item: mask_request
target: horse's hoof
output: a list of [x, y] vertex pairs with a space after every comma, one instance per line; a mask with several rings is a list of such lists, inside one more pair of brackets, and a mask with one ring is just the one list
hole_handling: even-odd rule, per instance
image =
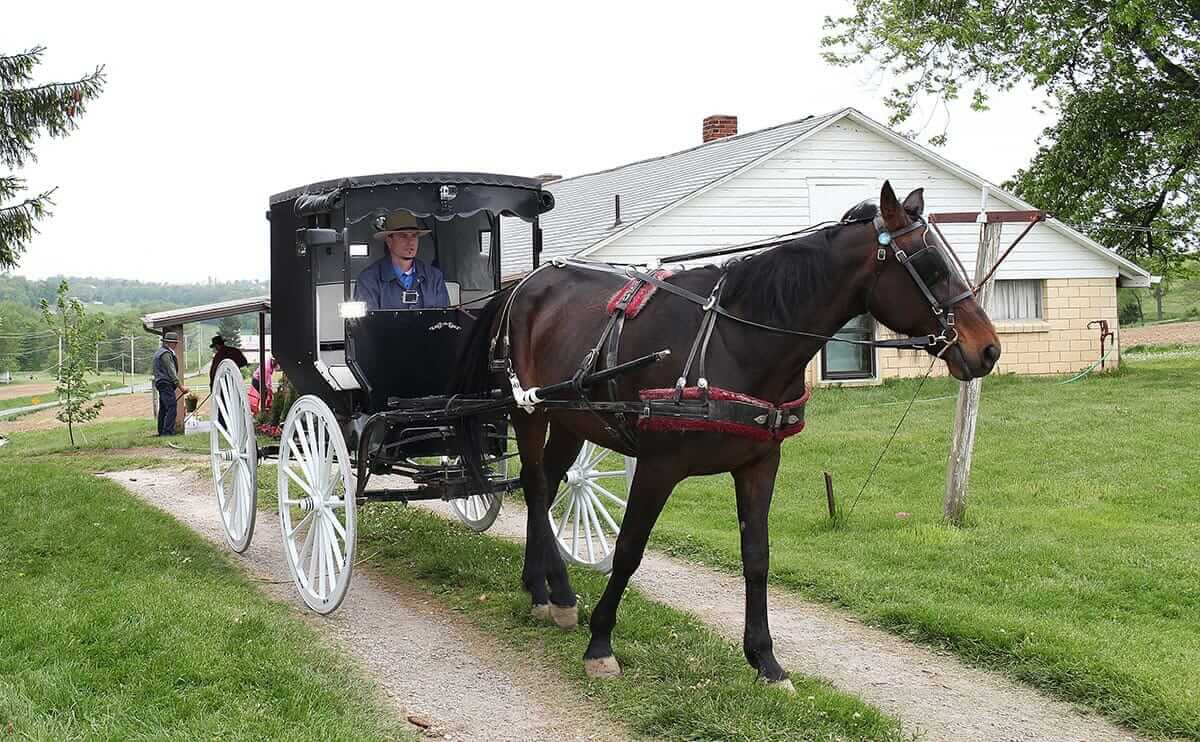
[[588, 676], [592, 678], [603, 679], [609, 679], [621, 676], [621, 668], [614, 656], [610, 656], [594, 659], [585, 659], [585, 670]]
[[531, 615], [536, 621], [548, 623], [551, 621], [551, 610], [549, 604], [533, 604], [531, 611]]
[[569, 631], [575, 629], [578, 624], [578, 606], [563, 607], [551, 603], [548, 609], [549, 615], [554, 624], [564, 631]]
[[765, 678], [760, 678], [760, 681], [769, 688], [779, 689], [790, 695], [795, 695], [796, 691], [790, 678], [785, 677], [779, 680], [772, 681]]

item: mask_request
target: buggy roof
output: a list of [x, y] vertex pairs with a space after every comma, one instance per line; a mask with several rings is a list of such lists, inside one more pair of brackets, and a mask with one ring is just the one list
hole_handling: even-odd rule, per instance
[[[466, 216], [485, 209], [507, 216], [517, 216], [529, 222], [554, 207], [554, 195], [541, 189], [541, 180], [489, 173], [422, 172], [418, 173], [385, 173], [319, 181], [271, 196], [271, 205], [293, 201], [296, 216], [326, 213], [341, 204], [343, 196], [354, 191], [372, 193], [373, 206], [377, 211], [384, 191], [392, 192], [396, 196], [387, 199], [390, 209], [404, 209], [418, 216], [433, 216], [444, 220], [456, 216]], [[442, 186], [456, 186], [464, 197], [468, 191], [472, 196], [459, 199], [453, 204], [438, 197]]]

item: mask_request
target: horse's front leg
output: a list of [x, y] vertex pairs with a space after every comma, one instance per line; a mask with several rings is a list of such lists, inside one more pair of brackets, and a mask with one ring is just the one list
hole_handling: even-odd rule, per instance
[[592, 613], [590, 621], [591, 637], [585, 656], [585, 671], [591, 677], [614, 677], [620, 674], [620, 667], [614, 655], [611, 643], [611, 634], [615, 625], [618, 606], [629, 580], [640, 564], [651, 531], [667, 500], [680, 478], [649, 462], [639, 462], [629, 493], [626, 509], [614, 550], [612, 571], [604, 592]]
[[[550, 619], [562, 629], [573, 629], [577, 624], [577, 601], [562, 559], [555, 546], [547, 515], [551, 493], [544, 471], [547, 454], [546, 434], [548, 421], [545, 413], [536, 412], [519, 420], [514, 417], [514, 425], [522, 467], [521, 478], [527, 513], [527, 529], [522, 584], [531, 597], [533, 615], [540, 619]], [[515, 417], [526, 413], [514, 413]]]
[[769, 631], [767, 609], [767, 580], [769, 565], [769, 546], [768, 517], [780, 456], [777, 444], [764, 456], [733, 471], [740, 531], [741, 550], [746, 588], [744, 640], [743, 645], [746, 658], [757, 671], [760, 679], [769, 684], [778, 684], [789, 690], [793, 689], [787, 674], [778, 663], [773, 652], [773, 642]]

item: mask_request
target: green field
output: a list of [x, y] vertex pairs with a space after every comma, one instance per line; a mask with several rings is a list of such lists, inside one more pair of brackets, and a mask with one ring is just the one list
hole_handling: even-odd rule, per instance
[[[1190, 269], [1198, 275], [1183, 279], [1175, 279], [1169, 283], [1163, 298], [1163, 320], [1182, 319], [1200, 320], [1200, 260], [1193, 260], [1190, 264]], [[1135, 295], [1140, 296], [1142, 309], [1145, 319], [1151, 323], [1157, 319], [1156, 304], [1152, 291], [1148, 289], [1119, 289], [1118, 302], [1123, 305], [1128, 301], [1133, 301]]]
[[[895, 382], [875, 389], [817, 390], [808, 412], [808, 429], [787, 442], [771, 516], [772, 578], [779, 587], [840, 606], [909, 637], [952, 649], [975, 664], [996, 668], [1059, 695], [1085, 703], [1145, 732], [1200, 739], [1200, 468], [1196, 434], [1200, 411], [1200, 361], [1194, 357], [1139, 362], [1114, 375], [1090, 377], [1066, 386], [1053, 379], [998, 377], [985, 380], [966, 528], [942, 524], [941, 505], [954, 400], [918, 402], [873, 481], [851, 515], [835, 526], [828, 520], [821, 471], [832, 471], [844, 514], [865, 475], [915, 387], [912, 381]], [[671, 498], [652, 540], [659, 548], [740, 572], [732, 480], [721, 476], [686, 481]], [[957, 384], [948, 380], [928, 381], [921, 396], [927, 399], [952, 395]]]
[[0, 545], [0, 580], [4, 585], [0, 621], [0, 734], [15, 739], [392, 739], [408, 737], [402, 725], [377, 704], [370, 685], [283, 605], [271, 603], [218, 551], [167, 516], [141, 504], [115, 484], [84, 474], [84, 460], [47, 459], [37, 463], [6, 462], [0, 484], [0, 522], [6, 525]]

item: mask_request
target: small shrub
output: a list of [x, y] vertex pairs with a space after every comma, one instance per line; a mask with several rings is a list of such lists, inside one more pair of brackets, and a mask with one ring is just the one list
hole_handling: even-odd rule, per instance
[[1136, 301], [1128, 301], [1120, 306], [1118, 316], [1119, 323], [1123, 326], [1131, 325], [1141, 321], [1141, 314], [1140, 309]]

